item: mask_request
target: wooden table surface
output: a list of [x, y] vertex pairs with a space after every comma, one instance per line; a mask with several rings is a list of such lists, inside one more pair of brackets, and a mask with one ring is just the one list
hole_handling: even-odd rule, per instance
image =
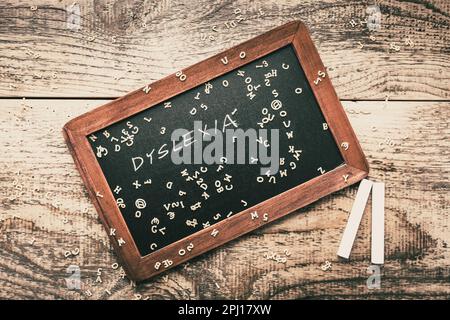
[[[426, 1], [377, 1], [382, 14], [381, 30], [369, 32], [364, 22], [367, 17], [366, 9], [374, 1], [303, 0], [299, 1], [117, 0], [3, 0], [0, 7], [0, 299], [133, 299], [138, 297], [154, 299], [300, 299], [322, 298], [345, 299], [450, 298], [449, 198], [450, 180], [450, 4], [448, 0]], [[365, 214], [349, 261], [339, 260], [336, 252], [358, 187], [353, 186], [325, 198], [277, 222], [249, 234], [135, 287], [113, 267], [116, 260], [63, 139], [61, 127], [70, 119], [108, 101], [289, 21], [299, 19], [306, 23], [372, 168], [368, 178], [386, 182], [386, 222], [385, 263], [381, 270], [381, 289], [369, 289], [366, 284], [370, 262], [370, 211]], [[82, 290], [69, 290], [66, 285], [68, 265], [80, 266]], [[285, 264], [265, 259], [267, 253], [283, 254], [286, 249], [291, 253]], [[68, 23], [78, 8], [81, 14], [81, 26]], [[324, 271], [320, 268], [327, 260], [333, 264], [331, 270]], [[79, 254], [66, 257], [64, 252], [78, 250]], [[99, 267], [102, 271], [101, 284], [96, 277]]]

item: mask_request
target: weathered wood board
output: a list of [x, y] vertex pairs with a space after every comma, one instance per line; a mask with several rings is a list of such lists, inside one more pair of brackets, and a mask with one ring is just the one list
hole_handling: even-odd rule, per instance
[[[62, 137], [60, 129], [68, 120], [106, 102], [101, 100], [35, 100], [1, 99], [0, 104], [0, 129], [2, 146], [0, 156], [0, 298], [37, 299], [88, 299], [99, 298], [132, 299], [139, 295], [153, 299], [250, 298], [290, 299], [295, 298], [446, 298], [450, 298], [449, 199], [450, 179], [449, 102], [344, 102], [344, 106], [370, 164], [370, 179], [384, 181], [386, 185], [386, 264], [382, 267], [381, 288], [369, 290], [366, 285], [370, 260], [370, 213], [365, 215], [349, 262], [337, 259], [336, 252], [357, 188], [351, 187], [323, 199], [269, 226], [256, 231], [132, 289], [128, 280], [121, 278], [119, 269], [113, 269], [116, 258], [109, 248], [107, 236], [98, 219]], [[82, 291], [71, 291], [66, 288], [66, 268], [70, 265], [79, 265], [83, 284]], [[285, 255], [284, 249], [290, 251], [285, 264], [264, 258], [269, 254]], [[64, 258], [65, 250], [80, 250], [78, 255]], [[332, 269], [324, 272], [320, 267], [327, 260], [332, 263]], [[102, 283], [96, 283], [98, 268], [102, 268]], [[87, 289], [93, 293], [92, 298], [86, 295]]]
[[[214, 1], [204, 0], [194, 1], [164, 0], [160, 1], [102, 0], [43, 0], [37, 1], [7, 0], [0, 3], [0, 95], [8, 97], [117, 97], [148, 83], [156, 80], [273, 28], [294, 20], [303, 20], [308, 27], [341, 99], [406, 99], [449, 99], [450, 75], [449, 45], [450, 41], [450, 3], [446, 0], [426, 1], [378, 1], [382, 14], [380, 30], [369, 32], [365, 22], [367, 15], [366, 10], [373, 1], [331, 1], [327, 0], [285, 1]], [[74, 16], [82, 16], [78, 23]]]

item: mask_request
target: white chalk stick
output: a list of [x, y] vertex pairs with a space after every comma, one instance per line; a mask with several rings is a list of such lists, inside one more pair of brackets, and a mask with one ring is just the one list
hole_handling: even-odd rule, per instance
[[358, 190], [351, 212], [346, 225], [337, 254], [339, 256], [348, 259], [358, 230], [365, 207], [373, 184], [370, 180], [363, 179], [360, 184]]
[[384, 213], [385, 191], [385, 187], [384, 183], [373, 183], [372, 196], [372, 212], [371, 227], [372, 231], [371, 248], [371, 262], [374, 264], [384, 264]]

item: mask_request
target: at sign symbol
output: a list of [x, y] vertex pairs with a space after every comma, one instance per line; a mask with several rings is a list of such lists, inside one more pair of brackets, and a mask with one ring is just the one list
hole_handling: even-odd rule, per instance
[[279, 100], [276, 99], [271, 102], [271, 106], [273, 110], [277, 110], [281, 108], [282, 106], [282, 102]]
[[146, 206], [146, 201], [144, 199], [138, 198], [135, 202], [135, 204], [136, 208], [140, 209], [144, 209]]

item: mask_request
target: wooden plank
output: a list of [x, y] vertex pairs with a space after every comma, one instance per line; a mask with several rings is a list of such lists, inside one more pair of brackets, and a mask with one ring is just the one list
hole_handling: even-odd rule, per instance
[[[357, 188], [351, 187], [327, 197], [275, 223], [254, 232], [140, 285], [135, 290], [111, 265], [116, 262], [107, 239], [65, 144], [60, 130], [68, 119], [81, 114], [107, 101], [75, 100], [5, 100], [0, 100], [0, 128], [2, 147], [0, 155], [0, 256], [0, 298], [89, 298], [134, 298], [136, 294], [155, 299], [243, 298], [270, 299], [305, 298], [446, 298], [450, 298], [449, 204], [450, 173], [449, 158], [448, 123], [450, 103], [446, 102], [344, 102], [345, 107], [371, 167], [369, 179], [384, 181], [386, 185], [386, 259], [381, 271], [381, 288], [369, 290], [366, 285], [370, 260], [370, 215], [365, 213], [349, 262], [338, 260], [336, 252]], [[71, 264], [80, 266], [83, 285], [83, 291], [71, 291], [66, 288], [66, 268]], [[285, 264], [266, 259], [267, 254], [285, 255], [284, 249], [291, 252]], [[65, 258], [64, 251], [80, 248], [79, 255]], [[322, 271], [320, 267], [327, 260], [332, 263], [332, 270]], [[97, 268], [102, 268], [102, 283], [95, 283]], [[94, 296], [86, 297], [85, 290], [90, 290]]]
[[[380, 31], [369, 32], [363, 21], [368, 17], [366, 10], [373, 1], [344, 2], [307, 0], [298, 2], [251, 1], [247, 0], [214, 2], [203, 0], [189, 2], [174, 0], [136, 2], [127, 0], [103, 1], [84, 0], [76, 2], [82, 17], [79, 30], [67, 21], [73, 18], [70, 7], [73, 1], [43, 0], [33, 1], [38, 10], [31, 11], [29, 1], [5, 0], [0, 6], [0, 96], [13, 97], [31, 96], [40, 97], [117, 97], [215, 54], [289, 21], [300, 19], [310, 28], [314, 40], [341, 99], [402, 99], [448, 99], [450, 84], [450, 62], [448, 58], [450, 38], [450, 4], [445, 0], [427, 1], [379, 1], [382, 15]], [[390, 49], [390, 45], [399, 46], [399, 51]], [[414, 46], [405, 43], [409, 38]]]

